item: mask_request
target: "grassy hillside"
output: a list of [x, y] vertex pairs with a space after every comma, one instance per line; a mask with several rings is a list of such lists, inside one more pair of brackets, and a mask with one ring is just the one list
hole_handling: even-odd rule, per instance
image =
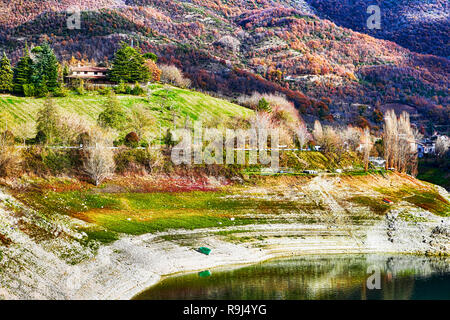
[[450, 171], [446, 167], [430, 161], [423, 160], [419, 162], [419, 172], [418, 179], [436, 184], [441, 186], [450, 191]]
[[[233, 116], [244, 116], [252, 114], [251, 110], [221, 99], [216, 98], [194, 91], [172, 87], [164, 87], [160, 85], [155, 85], [152, 90], [152, 94], [150, 98], [143, 96], [119, 95], [118, 98], [124, 110], [129, 111], [138, 106], [148, 109], [157, 120], [160, 126], [168, 126], [173, 120], [174, 111], [181, 126], [187, 116], [194, 121], [200, 118], [204, 120], [219, 118], [223, 120]], [[5, 95], [0, 95], [0, 129], [4, 131], [7, 119], [9, 129], [15, 133], [23, 131], [23, 125], [30, 126], [28, 135], [33, 134], [33, 129], [37, 113], [46, 99], [40, 99]], [[71, 94], [67, 97], [55, 98], [55, 103], [65, 112], [81, 115], [89, 121], [95, 121], [102, 110], [106, 97], [95, 93], [83, 95]]]

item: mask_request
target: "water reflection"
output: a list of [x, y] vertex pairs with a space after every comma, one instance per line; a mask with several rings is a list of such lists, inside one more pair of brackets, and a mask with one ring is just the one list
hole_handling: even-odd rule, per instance
[[[252, 300], [285, 299], [283, 300], [339, 299], [450, 299], [450, 259], [418, 256], [370, 254], [372, 255], [345, 255], [307, 256], [274, 260], [250, 266], [231, 269], [216, 269], [207, 277], [201, 277], [198, 273], [169, 277], [135, 298], [137, 299], [210, 299]], [[368, 290], [366, 283], [372, 273], [368, 273], [368, 268], [379, 270], [381, 290]]]

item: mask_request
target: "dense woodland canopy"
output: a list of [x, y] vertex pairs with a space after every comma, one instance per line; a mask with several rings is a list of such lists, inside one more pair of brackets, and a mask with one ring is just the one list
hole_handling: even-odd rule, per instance
[[[448, 39], [450, 31], [449, 16], [450, 6], [449, 1], [443, 0], [322, 0], [308, 0], [308, 2], [320, 16], [331, 20], [338, 24], [354, 30], [370, 34], [375, 37], [394, 41], [399, 44], [413, 51], [438, 55], [446, 57], [450, 57], [450, 45]], [[366, 11], [369, 5], [379, 5], [381, 12], [382, 25], [381, 29], [368, 30], [366, 23], [368, 15]]]

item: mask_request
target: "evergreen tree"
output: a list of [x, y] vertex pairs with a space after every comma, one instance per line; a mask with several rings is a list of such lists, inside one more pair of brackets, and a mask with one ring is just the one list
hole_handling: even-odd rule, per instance
[[69, 76], [70, 71], [68, 66], [66, 63], [63, 68], [62, 74], [63, 78], [67, 78], [65, 77]]
[[37, 92], [39, 96], [45, 95], [47, 90], [52, 91], [60, 87], [60, 83], [58, 81], [58, 72], [59, 64], [57, 59], [53, 51], [48, 44], [49, 43], [44, 43], [41, 47], [41, 49], [36, 52], [36, 61], [33, 65], [32, 70], [32, 81], [35, 87]]
[[147, 52], [149, 53], [145, 53], [143, 56], [144, 58], [148, 60], [149, 59], [156, 63], [158, 60], [158, 59], [157, 55], [151, 52]]
[[13, 88], [13, 70], [12, 70], [10, 61], [7, 57], [5, 53], [3, 53], [3, 57], [0, 61], [0, 92], [11, 92]]
[[150, 72], [146, 65], [145, 66], [146, 61], [140, 52], [135, 49], [124, 44], [115, 54], [112, 67], [109, 73], [109, 79], [114, 82], [118, 83], [122, 81], [130, 83], [137, 82], [145, 82], [149, 81], [150, 77]]
[[37, 125], [38, 137], [42, 137], [39, 140], [48, 144], [52, 144], [56, 142], [60, 134], [59, 131], [59, 113], [57, 108], [52, 98], [47, 97], [45, 101], [42, 109], [38, 111], [37, 120]]
[[263, 98], [259, 100], [257, 108], [257, 111], [263, 111], [269, 113], [273, 112], [269, 102], [264, 98]]
[[24, 55], [19, 61], [14, 69], [13, 86], [13, 92], [21, 95], [25, 95], [24, 88], [25, 85], [29, 85], [31, 83], [32, 67], [33, 62], [30, 56], [30, 54], [27, 44], [24, 51]]
[[104, 105], [104, 111], [99, 114], [97, 121], [100, 126], [104, 128], [111, 128], [119, 130], [123, 128], [127, 120], [126, 114], [123, 111], [117, 98], [113, 92], [109, 92], [107, 99]]

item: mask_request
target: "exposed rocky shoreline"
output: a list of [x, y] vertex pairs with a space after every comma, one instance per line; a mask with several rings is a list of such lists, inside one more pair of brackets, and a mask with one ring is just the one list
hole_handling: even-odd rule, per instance
[[[337, 189], [340, 182], [334, 178], [326, 181], [314, 180], [309, 183], [308, 190], [322, 201], [326, 210], [313, 222], [271, 223], [231, 227], [190, 230], [181, 230], [138, 236], [124, 236], [110, 245], [101, 246], [94, 251], [84, 248], [77, 242], [68, 242], [62, 239], [31, 239], [19, 221], [24, 219], [31, 223], [44, 223], [30, 213], [19, 217], [12, 213], [16, 201], [5, 193], [1, 193], [0, 229], [3, 239], [0, 243], [1, 256], [0, 269], [0, 299], [129, 299], [159, 281], [162, 276], [176, 273], [209, 269], [220, 266], [246, 264], [283, 256], [313, 254], [358, 253], [395, 253], [446, 256], [450, 256], [450, 218], [437, 216], [423, 209], [405, 204], [393, 207], [387, 214], [376, 219], [349, 220], [344, 218], [351, 213], [333, 193], [342, 191]], [[60, 217], [51, 225], [42, 225], [50, 232], [71, 232], [74, 238], [81, 236], [71, 226], [72, 220], [67, 217]], [[64, 255], [85, 255], [84, 261], [70, 265]], [[213, 250], [209, 257], [194, 250], [201, 246], [207, 246]], [[293, 198], [299, 195], [292, 190], [287, 190], [285, 195], [290, 193]], [[439, 193], [448, 200], [449, 194], [444, 190]], [[290, 220], [289, 213], [283, 218]], [[405, 219], [405, 209], [409, 213]], [[355, 207], [354, 212], [362, 209]]]

